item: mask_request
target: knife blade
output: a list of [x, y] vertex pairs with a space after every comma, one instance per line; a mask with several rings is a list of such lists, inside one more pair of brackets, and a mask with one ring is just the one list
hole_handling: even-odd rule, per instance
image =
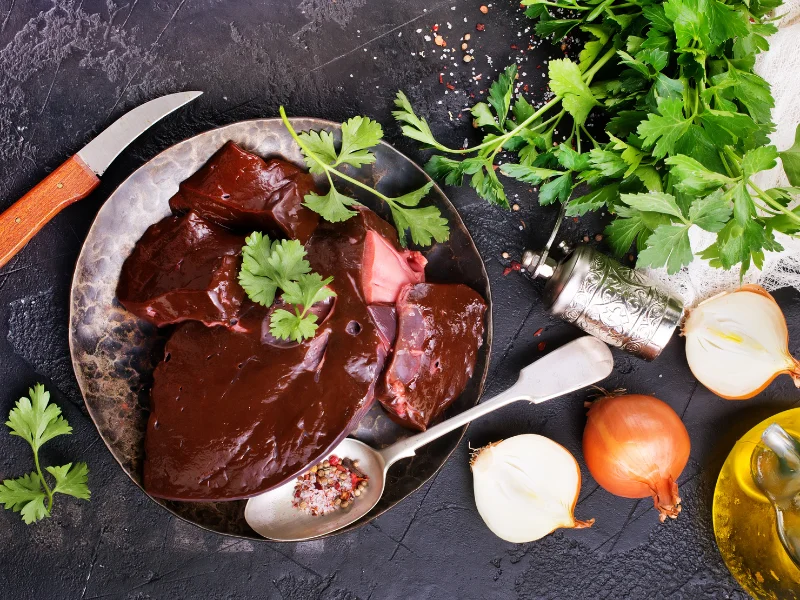
[[162, 96], [138, 106], [118, 119], [79, 151], [51, 173], [13, 205], [0, 215], [0, 268], [23, 248], [38, 231], [57, 214], [67, 206], [89, 195], [101, 183], [99, 178], [118, 155], [140, 135], [158, 121], [201, 95], [201, 91], [189, 91]]

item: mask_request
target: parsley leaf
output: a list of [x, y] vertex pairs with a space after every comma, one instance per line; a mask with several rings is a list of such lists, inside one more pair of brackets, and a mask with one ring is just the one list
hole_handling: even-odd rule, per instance
[[310, 272], [310, 265], [305, 258], [305, 250], [298, 240], [279, 240], [271, 241], [269, 237], [259, 232], [254, 232], [247, 237], [242, 251], [243, 257], [242, 266], [239, 273], [239, 282], [251, 300], [264, 306], [270, 306], [273, 302], [278, 288], [284, 289], [288, 282], [295, 281], [301, 275]]
[[91, 494], [87, 486], [88, 474], [88, 468], [85, 463], [79, 462], [74, 465], [70, 463], [59, 467], [49, 466], [45, 469], [54, 477], [56, 484], [53, 489], [53, 493], [59, 493], [72, 496], [81, 499], [89, 499]]
[[689, 225], [659, 225], [647, 241], [647, 248], [640, 251], [637, 263], [638, 267], [648, 266], [655, 268], [666, 266], [669, 274], [677, 273], [684, 265], [688, 265], [693, 259], [693, 255], [688, 236]]
[[330, 288], [326, 287], [334, 280], [331, 276], [323, 280], [319, 273], [302, 274], [295, 283], [294, 282], [285, 289], [281, 299], [286, 303], [295, 306], [295, 313], [282, 309], [278, 309], [273, 312], [270, 322], [270, 330], [272, 335], [280, 339], [289, 339], [299, 342], [314, 336], [317, 329], [317, 316], [309, 312], [313, 305], [336, 295]]
[[343, 123], [341, 127], [342, 137], [341, 147], [335, 166], [346, 164], [356, 167], [375, 162], [375, 155], [368, 149], [378, 145], [384, 135], [381, 125], [372, 119], [356, 116]]
[[308, 208], [319, 214], [325, 220], [333, 223], [346, 221], [357, 213], [348, 207], [362, 204], [354, 199], [339, 192], [335, 187], [331, 186], [327, 194], [322, 195], [312, 192], [304, 197], [304, 205]]
[[691, 121], [683, 116], [683, 100], [675, 99], [663, 99], [658, 102], [658, 114], [650, 113], [645, 121], [638, 126], [637, 132], [643, 139], [646, 146], [654, 146], [652, 151], [653, 155], [660, 158], [673, 153], [677, 140], [688, 131]]
[[25, 439], [36, 454], [43, 444], [57, 436], [71, 434], [72, 429], [61, 414], [61, 410], [56, 404], [49, 404], [50, 394], [42, 384], [37, 384], [29, 390], [30, 398], [24, 397], [20, 399], [10, 413], [6, 424], [11, 430], [11, 434]]
[[72, 462], [62, 467], [46, 467], [46, 471], [51, 474], [55, 481], [55, 486], [50, 487], [40, 467], [38, 452], [42, 445], [57, 436], [71, 434], [72, 429], [63, 417], [59, 406], [49, 403], [50, 395], [40, 383], [29, 389], [29, 397], [22, 397], [10, 412], [7, 424], [11, 434], [25, 439], [32, 449], [36, 471], [15, 479], [8, 479], [0, 483], [0, 502], [6, 508], [20, 513], [24, 523], [30, 524], [50, 516], [55, 494], [60, 493], [88, 500], [90, 493], [87, 485], [88, 469], [85, 463], [78, 463], [72, 469]]
[[[437, 207], [407, 208], [418, 204], [422, 198], [418, 196], [422, 189], [429, 191], [432, 185], [421, 188], [398, 198], [392, 198], [340, 170], [343, 165], [357, 168], [375, 161], [375, 156], [369, 149], [380, 143], [383, 133], [380, 124], [366, 117], [355, 116], [341, 125], [341, 144], [337, 154], [333, 136], [329, 131], [296, 133], [286, 115], [284, 107], [280, 107], [279, 111], [285, 127], [298, 144], [312, 173], [326, 175], [329, 185], [329, 191], [323, 195], [312, 192], [304, 196], [304, 205], [330, 222], [346, 221], [357, 213], [351, 207], [361, 205], [359, 201], [339, 191], [334, 184], [334, 177], [345, 180], [352, 186], [363, 189], [382, 200], [389, 206], [398, 231], [401, 245], [406, 246], [406, 229], [415, 243], [426, 240], [429, 245], [433, 240], [444, 241], [450, 236], [448, 224]], [[447, 149], [436, 142], [426, 122], [416, 116], [406, 96], [400, 91], [395, 101], [399, 109], [392, 114], [404, 124], [403, 131], [408, 136], [441, 149]], [[262, 303], [274, 298], [274, 291], [270, 292], [269, 286], [265, 286], [263, 293], [256, 295]], [[247, 285], [253, 288], [255, 283], [252, 276], [248, 275], [240, 279], [247, 292]], [[506, 101], [504, 119], [509, 109]]]
[[550, 61], [549, 65], [550, 87], [557, 97], [561, 98], [564, 109], [571, 114], [577, 124], [584, 124], [590, 112], [598, 103], [589, 87], [583, 79], [579, 66], [567, 58]]
[[272, 306], [278, 289], [283, 290], [282, 299], [286, 304], [295, 305], [296, 313], [290, 319], [283, 314], [289, 312], [283, 309], [274, 310], [271, 319], [271, 327], [275, 326], [277, 333], [273, 332], [276, 337], [298, 341], [314, 336], [316, 329], [316, 316], [308, 312], [313, 305], [337, 294], [327, 287], [333, 280], [332, 276], [323, 280], [319, 274], [313, 273], [304, 248], [297, 240], [272, 240], [260, 232], [253, 232], [245, 241], [242, 264], [239, 274], [239, 282], [251, 300], [264, 306]]
[[794, 186], [800, 186], [800, 126], [797, 127], [794, 145], [779, 154], [782, 164], [789, 181]]
[[0, 484], [0, 501], [6, 509], [10, 509], [16, 512], [20, 512], [23, 520], [27, 525], [49, 516], [49, 512], [45, 506], [47, 496], [43, 490], [37, 471], [15, 479], [7, 479]]
[[508, 114], [513, 88], [513, 84], [517, 75], [517, 64], [512, 64], [490, 85], [488, 101], [491, 106], [495, 109], [500, 127], [503, 127]]

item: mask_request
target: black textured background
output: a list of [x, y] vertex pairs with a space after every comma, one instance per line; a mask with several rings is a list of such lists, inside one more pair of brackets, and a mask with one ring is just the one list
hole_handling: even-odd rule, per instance
[[[785, 377], [757, 399], [744, 403], [720, 400], [695, 382], [685, 364], [682, 342], [676, 338], [656, 362], [647, 364], [616, 352], [617, 366], [607, 385], [659, 396], [681, 413], [692, 438], [692, 457], [679, 482], [685, 509], [677, 520], [660, 526], [650, 500], [624, 500], [599, 489], [585, 469], [577, 517], [598, 519], [590, 530], [561, 531], [533, 544], [514, 545], [498, 540], [482, 523], [473, 503], [466, 440], [435, 478], [385, 516], [354, 533], [301, 544], [250, 543], [210, 534], [177, 520], [146, 498], [117, 467], [87, 417], [72, 373], [67, 346], [67, 306], [71, 273], [83, 238], [100, 204], [121, 180], [157, 152], [194, 133], [237, 120], [275, 115], [282, 102], [291, 114], [340, 120], [361, 113], [382, 121], [389, 140], [420, 162], [426, 158], [398, 134], [389, 114], [394, 91], [403, 87], [443, 140], [455, 146], [474, 135], [463, 110], [466, 92], [479, 96], [497, 70], [516, 57], [533, 101], [543, 94], [542, 59], [563, 54], [562, 48], [531, 40], [529, 25], [514, 2], [491, 3], [488, 15], [479, 13], [480, 0], [128, 0], [0, 0], [0, 207], [6, 207], [125, 110], [160, 94], [187, 89], [204, 89], [205, 95], [140, 138], [108, 170], [99, 189], [89, 198], [63, 212], [0, 272], [0, 416], [36, 381], [45, 381], [76, 431], [48, 445], [44, 461], [88, 460], [93, 501], [59, 501], [52, 518], [29, 528], [11, 511], [0, 511], [0, 598], [317, 598], [325, 600], [383, 598], [746, 598], [727, 572], [715, 546], [709, 511], [716, 473], [737, 436], [768, 415], [796, 404], [797, 392]], [[578, 333], [544, 314], [535, 288], [515, 274], [503, 276], [503, 251], [517, 257], [525, 246], [543, 243], [555, 217], [553, 209], [539, 209], [525, 186], [514, 188], [521, 211], [505, 213], [489, 207], [468, 189], [447, 190], [476, 239], [492, 280], [496, 329], [488, 395], [510, 386], [519, 368]], [[542, 433], [563, 444], [579, 458], [585, 392], [542, 405], [511, 407], [470, 426], [466, 438], [473, 447], [520, 433]], [[0, 478], [19, 476], [31, 467], [28, 446], [0, 427]], [[800, 339], [796, 293], [778, 293], [795, 340]], [[565, 235], [573, 242], [601, 230], [595, 222], [570, 222]], [[436, 23], [455, 53], [446, 53], [424, 38]], [[459, 37], [470, 32], [475, 61], [462, 63]]]

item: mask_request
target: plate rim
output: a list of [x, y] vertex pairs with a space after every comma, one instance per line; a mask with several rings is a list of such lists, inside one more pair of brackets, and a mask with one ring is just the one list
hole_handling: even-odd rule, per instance
[[[264, 537], [255, 532], [253, 536], [216, 530], [186, 518], [148, 493], [140, 482], [136, 481], [124, 466], [100, 430], [92, 408], [86, 400], [82, 377], [78, 377], [79, 366], [76, 356], [76, 345], [74, 334], [75, 303], [73, 299], [77, 283], [78, 269], [86, 251], [86, 241], [90, 238], [107, 203], [140, 170], [178, 146], [190, 143], [196, 139], [207, 134], [243, 124], [274, 123], [283, 123], [281, 117], [270, 117], [237, 121], [202, 131], [168, 146], [140, 165], [125, 177], [104, 200], [96, 213], [81, 245], [81, 249], [76, 259], [70, 286], [68, 341], [71, 365], [81, 393], [81, 398], [97, 433], [120, 469], [145, 497], [180, 520], [215, 534], [250, 541], [278, 543], [291, 543]], [[480, 261], [481, 272], [486, 283], [486, 299], [487, 306], [485, 328], [486, 363], [477, 386], [477, 406], [482, 400], [491, 364], [493, 333], [493, 308], [491, 284], [484, 259], [477, 247], [472, 234], [466, 226], [457, 207], [444, 192], [437, 182], [415, 161], [386, 141], [382, 139], [379, 144], [398, 155], [432, 183], [432, 188], [449, 203], [468, 237], [469, 243]], [[433, 473], [421, 480], [418, 486], [401, 497], [392, 505], [379, 510], [374, 509], [347, 527], [314, 539], [321, 539], [354, 531], [366, 525], [387, 512], [416, 492], [438, 474], [461, 443], [469, 427], [469, 423], [448, 434], [459, 433], [456, 442]], [[290, 124], [296, 121], [311, 121], [323, 128], [340, 129], [341, 123], [314, 117], [295, 117], [289, 117]]]

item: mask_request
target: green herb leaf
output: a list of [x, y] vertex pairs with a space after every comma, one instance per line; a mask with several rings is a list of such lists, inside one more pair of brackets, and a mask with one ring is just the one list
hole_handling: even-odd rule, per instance
[[339, 192], [335, 187], [331, 186], [327, 194], [322, 195], [312, 192], [304, 197], [304, 206], [317, 213], [325, 220], [333, 223], [346, 221], [357, 213], [348, 207], [361, 205], [361, 203], [354, 199]]
[[311, 131], [300, 133], [299, 137], [308, 148], [319, 160], [315, 160], [314, 156], [307, 153], [303, 152], [305, 160], [311, 174], [325, 174], [325, 169], [318, 163], [321, 161], [328, 165], [334, 165], [337, 161], [337, 153], [335, 149], [333, 133], [325, 130]]
[[800, 186], [800, 126], [797, 127], [794, 145], [786, 150], [779, 153], [780, 158], [785, 172], [790, 183], [794, 186]]
[[393, 117], [402, 123], [401, 129], [404, 135], [410, 138], [418, 141], [428, 147], [436, 147], [438, 144], [435, 139], [426, 120], [417, 116], [414, 111], [406, 95], [402, 91], [398, 91], [395, 101], [395, 106], [398, 108], [392, 112]]
[[338, 157], [335, 165], [346, 164], [356, 167], [375, 162], [375, 156], [369, 149], [379, 144], [383, 136], [383, 131], [381, 125], [375, 121], [366, 117], [356, 116], [343, 123], [341, 127], [342, 135], [342, 142]]
[[573, 184], [571, 173], [566, 173], [556, 178], [541, 186], [539, 193], [539, 201], [540, 205], [548, 205], [553, 203], [557, 200], [563, 203], [568, 200], [572, 190]]
[[637, 131], [642, 138], [646, 146], [654, 146], [652, 151], [653, 155], [660, 158], [673, 153], [678, 139], [687, 132], [691, 121], [685, 118], [683, 112], [683, 101], [676, 99], [663, 99], [658, 102], [658, 114], [650, 113], [646, 120], [639, 125]]
[[685, 220], [682, 212], [676, 201], [675, 197], [671, 194], [656, 192], [649, 193], [629, 194], [621, 194], [620, 199], [630, 206], [644, 212], [656, 212], [672, 216], [682, 221]]
[[774, 146], [762, 146], [749, 151], [743, 156], [741, 167], [745, 177], [748, 178], [761, 171], [771, 169], [777, 165], [778, 151]]
[[724, 196], [725, 195], [719, 190], [704, 198], [698, 198], [692, 204], [689, 210], [689, 218], [692, 223], [709, 232], [719, 232], [729, 220], [732, 213], [732, 209], [730, 203]]
[[657, 268], [666, 266], [668, 274], [675, 274], [684, 266], [689, 264], [693, 259], [693, 255], [688, 235], [689, 225], [660, 225], [648, 239], [646, 249], [640, 251], [637, 262], [637, 267], [650, 267]]
[[474, 124], [478, 127], [489, 127], [497, 131], [502, 131], [502, 130], [490, 108], [489, 105], [483, 102], [479, 102], [472, 107], [471, 113], [474, 118]]
[[513, 90], [513, 84], [516, 78], [517, 72], [517, 67], [515, 63], [506, 68], [504, 72], [499, 75], [496, 81], [491, 84], [489, 91], [488, 102], [494, 109], [497, 116], [500, 127], [504, 126], [510, 106], [510, 102]]
[[49, 404], [50, 394], [42, 384], [37, 384], [28, 390], [30, 398], [24, 397], [17, 401], [15, 408], [11, 410], [6, 424], [11, 430], [11, 434], [25, 439], [36, 453], [43, 444], [57, 436], [71, 434], [72, 428], [61, 415], [61, 410], [56, 404]]
[[254, 302], [267, 306], [272, 304], [278, 287], [284, 289], [288, 282], [295, 281], [300, 275], [310, 272], [310, 265], [305, 258], [305, 250], [297, 240], [280, 240], [271, 241], [269, 237], [259, 232], [254, 232], [244, 240], [242, 267], [239, 273], [239, 281], [249, 298]]
[[6, 509], [10, 509], [16, 512], [20, 512], [23, 520], [26, 524], [30, 524], [49, 516], [49, 512], [44, 505], [47, 497], [41, 486], [41, 482], [37, 473], [33, 472], [27, 475], [14, 479], [4, 480], [0, 486], [0, 501]]
[[607, 205], [611, 205], [620, 197], [618, 184], [610, 184], [592, 191], [585, 195], [574, 199], [570, 201], [565, 214], [569, 217], [578, 216], [582, 216], [588, 212], [597, 210]]
[[22, 397], [11, 411], [7, 423], [11, 434], [26, 439], [32, 450], [36, 471], [18, 478], [4, 480], [0, 485], [0, 502], [6, 508], [20, 513], [24, 523], [30, 524], [50, 516], [54, 493], [62, 493], [88, 500], [90, 493], [86, 485], [88, 469], [84, 463], [80, 463], [70, 472], [71, 463], [63, 467], [47, 467], [46, 469], [54, 478], [57, 485], [51, 490], [40, 467], [38, 452], [42, 445], [57, 436], [70, 434], [73, 430], [62, 416], [60, 408], [53, 404], [49, 404], [50, 396], [42, 384], [37, 384], [29, 390], [30, 398]]
[[505, 175], [532, 185], [538, 185], [544, 181], [553, 177], [558, 176], [564, 173], [557, 170], [512, 163], [505, 163], [500, 167], [500, 171]]
[[666, 158], [665, 162], [671, 166], [671, 173], [678, 182], [675, 187], [689, 194], [704, 194], [734, 181], [730, 178], [709, 170], [696, 160], [685, 155], [677, 155]]
[[290, 312], [284, 309], [278, 309], [273, 312], [270, 322], [270, 331], [273, 336], [279, 339], [290, 340], [300, 342], [306, 339], [314, 337], [317, 329], [317, 317], [312, 313], [302, 315]]
[[562, 101], [563, 107], [570, 113], [577, 124], [584, 124], [590, 112], [598, 103], [588, 86], [584, 81], [579, 66], [567, 58], [550, 61], [549, 66], [550, 88]]
[[[441, 216], [440, 212], [436, 207], [430, 206], [412, 209], [399, 206], [390, 206], [394, 221], [400, 232], [409, 230], [413, 243], [422, 246], [432, 245], [433, 240], [441, 243], [449, 240], [449, 229], [447, 220]], [[405, 245], [403, 236], [401, 235], [401, 245]]]
[[56, 482], [52, 490], [53, 493], [59, 493], [72, 496], [81, 499], [89, 500], [91, 493], [87, 485], [88, 477], [88, 468], [85, 463], [79, 462], [74, 465], [70, 463], [59, 467], [51, 466], [45, 468], [52, 475]]

